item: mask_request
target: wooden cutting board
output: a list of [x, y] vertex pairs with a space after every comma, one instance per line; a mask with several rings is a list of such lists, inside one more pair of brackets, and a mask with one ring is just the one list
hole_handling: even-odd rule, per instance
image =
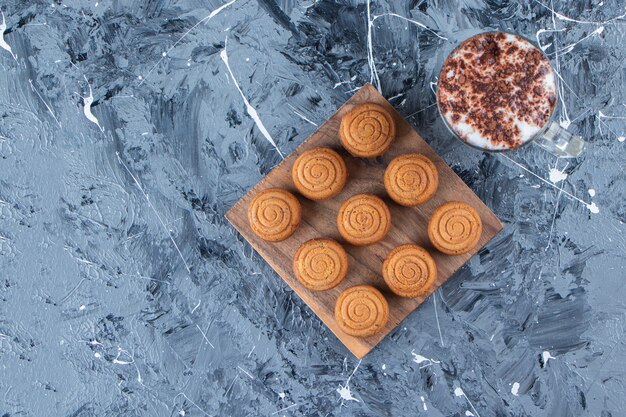
[[[334, 333], [357, 358], [362, 358], [481, 248], [499, 232], [503, 226], [494, 214], [453, 171], [371, 84], [364, 84], [345, 104], [244, 196], [226, 213], [226, 217], [243, 236]], [[393, 116], [397, 125], [397, 137], [385, 154], [377, 159], [352, 158], [341, 146], [338, 133], [341, 118], [354, 106], [365, 102], [373, 102], [384, 106]], [[304, 151], [319, 146], [331, 147], [343, 155], [349, 170], [349, 180], [340, 194], [326, 201], [314, 202], [299, 195], [292, 182], [291, 171], [295, 159]], [[330, 237], [343, 244], [349, 256], [349, 273], [339, 286], [327, 291], [314, 292], [307, 289], [295, 278], [292, 268], [293, 257], [299, 245], [308, 240], [320, 237]], [[427, 295], [417, 298], [404, 298], [394, 295], [387, 287], [381, 275], [382, 262], [390, 250], [400, 244], [414, 243], [427, 249], [436, 261], [438, 272], [436, 284]], [[383, 182], [383, 174], [388, 163], [399, 154], [418, 152], [430, 158], [439, 170], [439, 187], [437, 192], [427, 203], [414, 207], [402, 207], [392, 201], [386, 194]], [[476, 209], [483, 221], [483, 232], [478, 244], [471, 252], [461, 255], [446, 255], [439, 252], [430, 244], [427, 234], [427, 223], [434, 209], [443, 203], [451, 200], [464, 201]], [[340, 204], [351, 196], [360, 193], [373, 193], [384, 199], [391, 211], [392, 226], [386, 238], [377, 244], [361, 247], [349, 245], [341, 238], [336, 225], [336, 217]], [[281, 242], [268, 242], [261, 239], [250, 228], [247, 217], [248, 205], [257, 193], [269, 187], [285, 188], [296, 195], [302, 205], [302, 221], [297, 231], [289, 238]], [[379, 289], [389, 301], [389, 319], [387, 325], [379, 332], [371, 337], [361, 338], [350, 336], [340, 330], [334, 318], [335, 301], [341, 292], [347, 288], [359, 284], [370, 284]]]

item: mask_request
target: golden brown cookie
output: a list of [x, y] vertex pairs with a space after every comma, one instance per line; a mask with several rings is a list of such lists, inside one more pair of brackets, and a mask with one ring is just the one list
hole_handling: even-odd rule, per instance
[[343, 116], [341, 120], [339, 132], [341, 141], [343, 145], [352, 155], [360, 157], [373, 157], [381, 155], [389, 146], [396, 136], [396, 128], [394, 119], [388, 111], [383, 107], [374, 103], [365, 103], [356, 106]]
[[482, 231], [482, 223], [478, 214], [472, 206], [462, 202], [448, 202], [438, 207], [434, 212], [428, 224], [428, 233], [431, 243], [440, 251], [444, 253], [453, 255], [466, 253], [476, 246], [480, 238]]
[[313, 239], [302, 244], [298, 249], [294, 257], [293, 267], [296, 278], [305, 286], [310, 289], [316, 291], [326, 290], [337, 286], [343, 279], [346, 275], [348, 268], [348, 258], [346, 253], [342, 246], [337, 242], [331, 239]]
[[355, 336], [364, 337], [373, 335], [386, 325], [388, 318], [389, 311], [388, 304], [382, 293], [372, 286], [366, 285], [358, 285], [347, 289], [338, 297], [335, 307], [335, 317], [341, 330], [350, 335]]
[[271, 188], [262, 191], [253, 198], [248, 208], [248, 217], [249, 223], [254, 232], [260, 237], [265, 240], [272, 241], [280, 241], [285, 239], [292, 235], [300, 224], [301, 216], [301, 205], [295, 196], [286, 190], [278, 188]]
[[340, 206], [337, 218], [338, 229], [343, 238], [350, 243], [354, 245], [368, 245], [382, 240], [386, 235], [391, 225], [389, 209], [382, 199], [373, 195], [367, 194], [359, 194], [351, 197]]
[[437, 276], [437, 268], [434, 260], [426, 250], [416, 245], [406, 244], [395, 248], [387, 255], [383, 264], [383, 278], [391, 290], [396, 294], [403, 297], [417, 297], [427, 292], [433, 285]]
[[417, 153], [399, 155], [391, 161], [386, 170], [384, 176], [384, 182], [387, 192], [392, 199], [399, 204], [405, 206], [414, 206], [423, 203], [432, 197], [436, 191], [438, 186], [438, 174], [437, 169], [433, 162], [424, 155]]
[[342, 157], [332, 149], [324, 147], [320, 147], [306, 151], [299, 156], [294, 163], [292, 170], [292, 177], [294, 184], [300, 193], [311, 200], [323, 200], [334, 196], [342, 190], [346, 182], [348, 175], [347, 167]]

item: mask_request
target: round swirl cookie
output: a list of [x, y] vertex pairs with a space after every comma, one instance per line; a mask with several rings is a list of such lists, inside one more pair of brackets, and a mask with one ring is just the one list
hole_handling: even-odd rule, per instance
[[428, 291], [433, 285], [437, 276], [437, 268], [434, 260], [426, 250], [416, 245], [406, 244], [395, 248], [387, 255], [383, 264], [383, 278], [391, 290], [396, 294], [403, 297], [417, 297], [422, 295]]
[[359, 285], [348, 288], [338, 297], [335, 307], [335, 317], [341, 330], [348, 334], [353, 336], [364, 337], [373, 335], [386, 325], [388, 319], [389, 311], [388, 303], [382, 293], [372, 286], [366, 285]]
[[376, 196], [368, 194], [359, 194], [351, 197], [340, 206], [337, 218], [338, 229], [343, 238], [350, 243], [357, 246], [371, 244], [379, 241], [383, 239], [389, 231], [391, 223], [390, 218], [390, 212], [383, 200]]
[[354, 156], [363, 157], [373, 157], [381, 155], [389, 146], [396, 136], [396, 128], [394, 120], [390, 113], [383, 107], [374, 103], [365, 103], [356, 106], [343, 116], [341, 120], [339, 132], [340, 138], [344, 148]]
[[451, 255], [467, 253], [475, 247], [479, 240], [482, 232], [482, 223], [478, 214], [474, 208], [467, 204], [462, 202], [448, 202], [438, 207], [434, 212], [428, 224], [428, 235], [431, 242], [439, 251]]
[[348, 171], [345, 163], [342, 157], [332, 149], [324, 147], [320, 147], [306, 151], [299, 156], [294, 163], [292, 170], [292, 177], [294, 184], [300, 193], [311, 200], [322, 200], [330, 198], [336, 195], [343, 189], [348, 177]]
[[312, 239], [302, 244], [298, 249], [294, 257], [293, 267], [296, 278], [306, 287], [315, 291], [321, 291], [330, 289], [336, 286], [343, 280], [347, 273], [348, 269], [348, 258], [346, 253], [342, 246], [337, 242], [331, 239]]
[[432, 197], [435, 193], [438, 187], [438, 174], [437, 169], [433, 162], [424, 155], [417, 153], [411, 153], [398, 156], [391, 161], [386, 170], [384, 176], [384, 184], [388, 194], [397, 203], [404, 206], [414, 206], [423, 203]]
[[269, 241], [281, 241], [291, 236], [295, 231], [299, 225], [301, 220], [301, 205], [295, 196], [286, 190], [278, 188], [269, 188], [258, 193], [251, 202], [248, 208], [248, 218], [250, 226], [257, 235], [263, 239]]

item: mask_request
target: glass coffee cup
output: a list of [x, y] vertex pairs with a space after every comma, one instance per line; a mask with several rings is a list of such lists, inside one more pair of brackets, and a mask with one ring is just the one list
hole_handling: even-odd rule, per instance
[[533, 142], [559, 157], [578, 157], [583, 150], [585, 143], [581, 137], [566, 130], [553, 118], [558, 99], [557, 81], [548, 57], [530, 41], [516, 34], [494, 31], [479, 34], [467, 39], [454, 49], [444, 62], [439, 75], [437, 91], [437, 106], [446, 126], [460, 140], [471, 147], [490, 152], [500, 152], [513, 150]]

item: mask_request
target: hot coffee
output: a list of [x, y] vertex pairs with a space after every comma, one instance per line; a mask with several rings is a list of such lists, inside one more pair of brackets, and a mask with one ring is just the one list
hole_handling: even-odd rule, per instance
[[449, 127], [462, 139], [470, 145], [488, 150], [507, 150], [516, 148], [534, 139], [549, 121], [557, 100], [556, 81], [549, 60], [538, 48], [520, 36], [499, 32], [490, 32], [474, 36], [461, 43], [445, 61], [440, 73], [437, 95], [438, 106]]

